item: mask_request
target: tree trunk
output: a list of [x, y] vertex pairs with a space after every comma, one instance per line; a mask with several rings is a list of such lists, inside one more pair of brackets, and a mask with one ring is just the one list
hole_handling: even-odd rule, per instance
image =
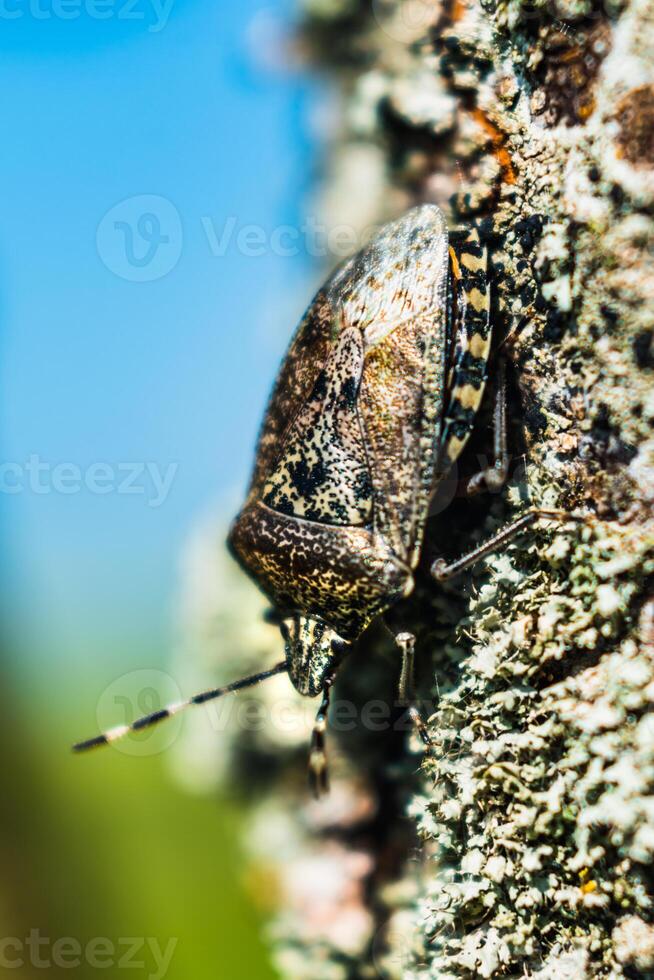
[[[255, 894], [270, 896], [278, 966], [286, 978], [654, 977], [654, 599], [651, 591], [654, 481], [654, 221], [654, 4], [645, 0], [532, 2], [311, 0], [307, 5], [302, 51], [328, 72], [339, 93], [339, 111], [320, 207], [326, 223], [364, 228], [423, 200], [439, 203], [454, 228], [476, 220], [492, 251], [493, 329], [510, 354], [512, 480], [500, 494], [465, 500], [452, 493], [435, 507], [425, 554], [457, 557], [532, 504], [590, 516], [580, 523], [544, 523], [442, 588], [423, 575], [403, 619], [419, 636], [422, 695], [433, 699], [429, 724], [434, 746], [425, 756], [399, 716], [376, 725], [370, 703], [390, 701], [399, 666], [382, 632], [373, 630], [343, 670], [336, 698], [360, 707], [353, 731], [337, 716], [332, 796], [321, 805], [309, 801], [301, 774], [306, 726], [280, 736], [279, 725], [232, 737], [239, 772], [257, 790], [252, 820], [245, 835], [256, 862]], [[488, 418], [482, 417], [464, 469], [489, 453]], [[251, 650], [278, 656], [278, 637], [261, 632]], [[261, 695], [271, 709], [282, 688]]]

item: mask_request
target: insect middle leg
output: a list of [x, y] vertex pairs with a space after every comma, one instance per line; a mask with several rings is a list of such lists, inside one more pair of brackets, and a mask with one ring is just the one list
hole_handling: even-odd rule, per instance
[[398, 697], [401, 704], [407, 706], [409, 716], [416, 731], [424, 744], [428, 747], [432, 747], [433, 743], [429, 735], [427, 726], [418, 706], [416, 697], [414, 671], [416, 638], [412, 633], [404, 631], [392, 634], [395, 642], [402, 654], [402, 660], [398, 692]]
[[507, 406], [506, 361], [503, 354], [499, 354], [494, 379], [493, 436], [493, 464], [485, 467], [467, 479], [464, 485], [466, 495], [470, 496], [483, 491], [488, 491], [492, 493], [499, 491], [505, 483], [508, 475], [509, 465], [509, 459], [507, 435]]

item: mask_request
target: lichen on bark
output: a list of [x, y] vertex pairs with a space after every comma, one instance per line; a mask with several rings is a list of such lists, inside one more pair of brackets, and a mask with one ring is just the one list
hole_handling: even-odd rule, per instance
[[[221, 734], [223, 761], [257, 793], [246, 837], [256, 865], [253, 893], [270, 897], [276, 960], [285, 978], [320, 978], [635, 977], [654, 975], [654, 600], [652, 593], [654, 470], [654, 7], [650, 0], [598, 3], [587, 0], [453, 0], [446, 2], [307, 0], [301, 51], [332, 77], [340, 106], [319, 207], [328, 226], [346, 223], [362, 229], [425, 199], [440, 204], [454, 227], [476, 220], [492, 252], [493, 323], [498, 337], [510, 336], [512, 480], [499, 495], [435, 506], [425, 551], [455, 557], [533, 504], [590, 515], [587, 522], [547, 524], [479, 563], [473, 573], [440, 588], [423, 575], [403, 616], [419, 636], [422, 692], [434, 700], [429, 726], [435, 746], [425, 757], [397, 718], [380, 733], [368, 724], [336, 725], [333, 797], [320, 806], [306, 800], [302, 769], [310, 714], [283, 736], [279, 725]], [[382, 632], [372, 630], [343, 672], [336, 695], [359, 706], [376, 699], [391, 701], [398, 664]], [[242, 611], [212, 598], [188, 617], [195, 634], [216, 617], [240, 647]], [[258, 664], [280, 649], [272, 628], [262, 626], [251, 649]], [[489, 451], [488, 419], [482, 417], [464, 468]], [[204, 581], [216, 547], [207, 534], [196, 564]], [[282, 691], [280, 680], [257, 695], [271, 712]]]

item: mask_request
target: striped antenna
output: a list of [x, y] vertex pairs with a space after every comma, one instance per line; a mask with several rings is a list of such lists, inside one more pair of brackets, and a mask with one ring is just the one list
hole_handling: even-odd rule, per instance
[[252, 686], [270, 677], [287, 671], [287, 661], [282, 661], [270, 669], [242, 679], [224, 686], [199, 693], [184, 701], [178, 702], [139, 718], [131, 724], [121, 725], [109, 730], [104, 733], [73, 745], [73, 752], [82, 752], [109, 744], [125, 736], [131, 732], [141, 731], [177, 714], [184, 709], [193, 705], [201, 705], [227, 694]]

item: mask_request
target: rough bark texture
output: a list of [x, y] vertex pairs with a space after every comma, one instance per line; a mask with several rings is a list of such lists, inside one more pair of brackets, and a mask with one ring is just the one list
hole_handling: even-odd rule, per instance
[[[476, 218], [492, 251], [495, 330], [511, 337], [513, 480], [499, 495], [436, 506], [425, 553], [457, 556], [533, 504], [594, 515], [587, 523], [543, 526], [440, 590], [423, 576], [403, 618], [418, 633], [423, 695], [434, 698], [430, 726], [436, 748], [425, 758], [403, 726], [336, 723], [333, 792], [326, 803], [307, 801], [304, 779], [305, 740], [313, 704], [301, 724], [283, 726], [274, 705], [298, 706], [282, 677], [257, 695], [269, 712], [258, 726], [228, 725], [218, 750], [253, 793], [252, 820], [243, 836], [253, 855], [253, 892], [272, 909], [277, 963], [288, 978], [654, 977], [654, 599], [652, 595], [654, 466], [654, 6], [651, 1], [533, 3], [468, 0], [426, 2], [314, 0], [308, 6], [302, 50], [329, 72], [339, 93], [337, 121], [320, 209], [326, 222], [364, 227], [425, 199], [439, 203], [455, 227]], [[221, 648], [244, 649], [256, 664], [277, 658], [280, 642], [272, 627], [254, 625], [259, 601], [232, 569], [208, 579], [218, 545], [201, 535], [196, 549], [188, 621], [202, 652], [210, 648], [214, 627]], [[336, 695], [366, 711], [371, 698], [391, 701], [398, 666], [385, 638], [373, 630], [344, 670]], [[488, 421], [482, 418], [466, 464], [488, 453]], [[220, 655], [220, 675], [245, 665]], [[197, 747], [188, 740], [181, 750], [197, 760]]]

